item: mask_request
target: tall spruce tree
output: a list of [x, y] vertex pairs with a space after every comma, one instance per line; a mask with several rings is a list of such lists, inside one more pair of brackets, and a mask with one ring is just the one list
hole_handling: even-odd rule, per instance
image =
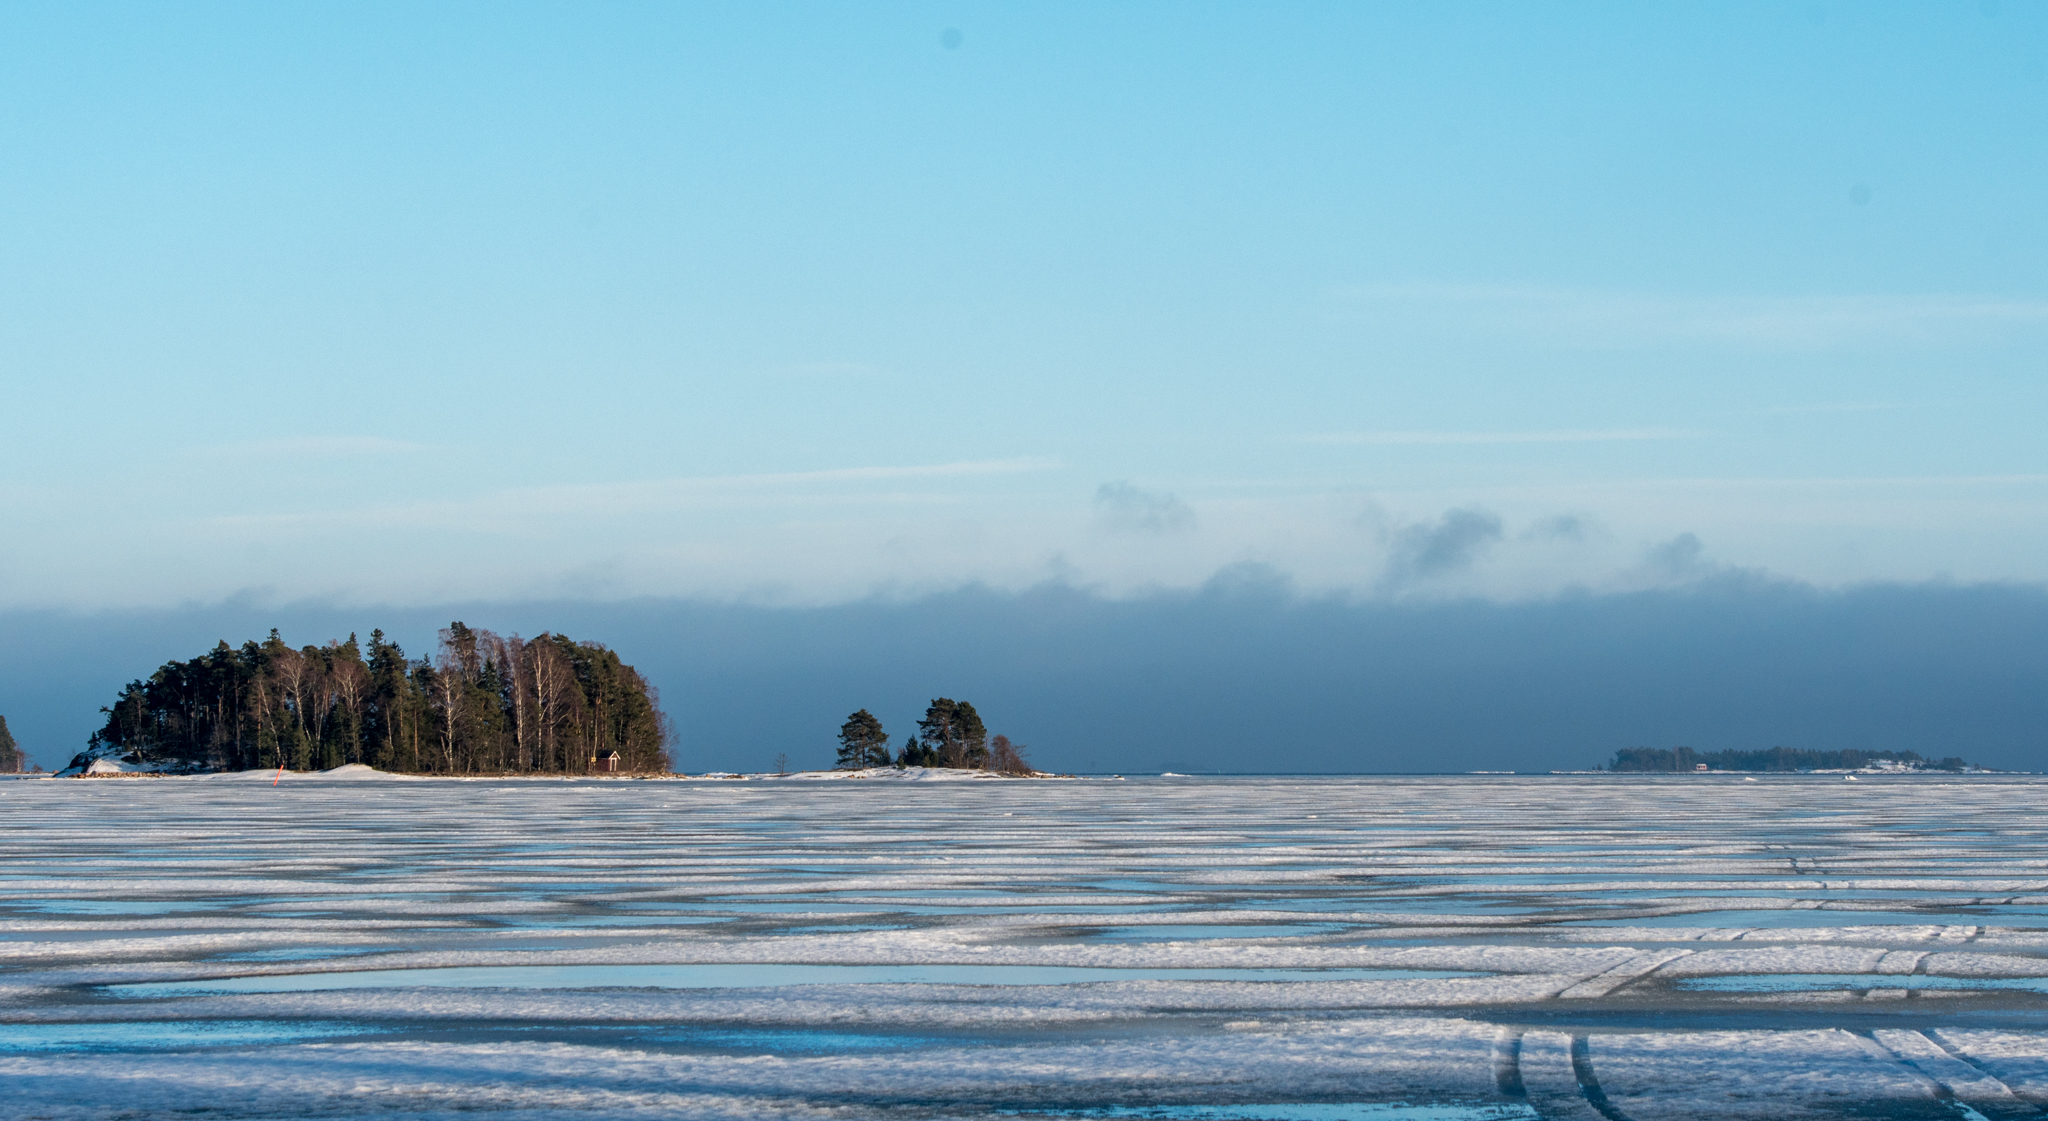
[[25, 758], [9, 729], [4, 716], [0, 716], [0, 773], [18, 773], [25, 769]]

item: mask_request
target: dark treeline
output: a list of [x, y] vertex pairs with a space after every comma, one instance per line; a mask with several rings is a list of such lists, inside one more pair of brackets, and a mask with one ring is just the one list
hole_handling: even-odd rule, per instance
[[984, 723], [971, 703], [938, 697], [931, 702], [915, 733], [906, 734], [901, 750], [893, 756], [882, 723], [865, 708], [853, 713], [841, 727], [836, 765], [840, 770], [888, 766], [910, 766], [992, 770], [1012, 774], [1034, 774], [1023, 755], [1023, 745], [1013, 743], [1003, 734], [990, 738]]
[[546, 633], [527, 641], [455, 622], [442, 632], [436, 658], [411, 660], [378, 630], [364, 649], [353, 634], [345, 641], [293, 649], [273, 630], [266, 640], [232, 648], [225, 642], [193, 660], [168, 662], [147, 679], [123, 688], [81, 761], [109, 755], [186, 770], [323, 769], [358, 763], [395, 771], [443, 774], [637, 772], [668, 771], [670, 728], [653, 687], [606, 646]]
[[1692, 748], [1657, 749], [1640, 747], [1619, 749], [1607, 770], [1621, 772], [1693, 771], [1701, 763], [1716, 771], [1793, 772], [1804, 770], [1854, 770], [1890, 762], [1928, 770], [1962, 771], [1970, 766], [1961, 758], [1951, 756], [1935, 762], [1912, 751], [1865, 752], [1856, 750], [1822, 751], [1776, 747], [1765, 750], [1725, 750], [1698, 754]]
[[24, 768], [27, 759], [9, 730], [4, 716], [0, 716], [0, 773], [20, 773]]

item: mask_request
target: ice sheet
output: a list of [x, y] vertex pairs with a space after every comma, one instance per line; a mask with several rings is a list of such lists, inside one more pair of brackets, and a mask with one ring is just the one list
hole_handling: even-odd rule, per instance
[[2048, 1104], [2048, 845], [2040, 831], [2048, 782], [2000, 777], [1731, 780], [1685, 776], [925, 781], [406, 781], [355, 771], [321, 776], [116, 777], [7, 784], [0, 850], [0, 1076], [46, 1117], [344, 1115], [826, 1117], [1014, 1116], [1237, 1119], [1946, 1116]]

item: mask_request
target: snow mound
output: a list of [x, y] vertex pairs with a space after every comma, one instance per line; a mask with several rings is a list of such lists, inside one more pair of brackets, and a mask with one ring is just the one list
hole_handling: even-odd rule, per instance
[[752, 777], [768, 780], [783, 781], [825, 781], [875, 777], [875, 770], [834, 770], [832, 771], [803, 771], [780, 775], [776, 774], [761, 774]]
[[365, 764], [348, 764], [309, 776], [323, 779], [359, 781], [368, 780], [401, 780], [413, 777], [384, 772]]
[[151, 759], [139, 750], [129, 750], [111, 745], [97, 743], [73, 757], [69, 764], [56, 773], [56, 777], [119, 775], [124, 774], [190, 774], [202, 769], [200, 764], [184, 760]]
[[1011, 776], [992, 771], [960, 768], [895, 767], [891, 766], [851, 770], [807, 771], [784, 775], [760, 774], [745, 776], [752, 779], [776, 781], [831, 781], [861, 779], [900, 782], [909, 781], [940, 782], [979, 781], [1030, 776]]
[[418, 777], [385, 772], [364, 764], [349, 764], [323, 771], [280, 771], [274, 768], [219, 773], [203, 776], [218, 781], [280, 782], [285, 779], [304, 780], [308, 779], [354, 781], [378, 780], [413, 781]]
[[971, 781], [999, 779], [1006, 777], [991, 771], [946, 768], [918, 768], [890, 769], [893, 776], [900, 781]]
[[134, 764], [119, 762], [111, 758], [98, 758], [77, 772], [84, 775], [127, 774], [137, 774], [156, 773], [160, 770], [159, 766], [144, 764]]

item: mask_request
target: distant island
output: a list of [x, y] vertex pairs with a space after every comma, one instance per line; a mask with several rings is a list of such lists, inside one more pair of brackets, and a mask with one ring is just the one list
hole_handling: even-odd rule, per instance
[[1931, 761], [1912, 751], [1865, 752], [1856, 750], [1822, 751], [1777, 747], [1759, 750], [1729, 750], [1701, 753], [1687, 747], [1664, 749], [1636, 747], [1617, 750], [1614, 760], [1602, 769], [1612, 772], [1694, 772], [1703, 766], [1710, 771], [1789, 773], [1805, 771], [1846, 771], [1874, 769], [1956, 772], [1978, 769], [1956, 756]]
[[1014, 743], [1002, 734], [989, 738], [984, 722], [971, 703], [942, 697], [932, 700], [915, 733], [906, 734], [899, 752], [892, 754], [882, 722], [865, 708], [852, 713], [840, 729], [836, 769], [856, 770], [895, 766], [984, 770], [1013, 775], [1038, 774], [1024, 758], [1024, 745]]
[[672, 730], [651, 684], [607, 646], [546, 632], [528, 641], [456, 622], [440, 632], [436, 657], [412, 660], [378, 629], [361, 648], [356, 637], [293, 649], [273, 629], [267, 639], [232, 648], [224, 641], [199, 658], [167, 662], [146, 679], [133, 681], [104, 709], [106, 723], [60, 774], [153, 772], [174, 774], [278, 768], [308, 770], [362, 764], [389, 771], [438, 775], [635, 773], [668, 772]]

